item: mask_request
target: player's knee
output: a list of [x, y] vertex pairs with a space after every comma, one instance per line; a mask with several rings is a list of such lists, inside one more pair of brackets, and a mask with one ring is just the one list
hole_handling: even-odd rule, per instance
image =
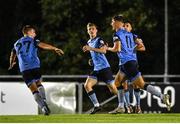
[[43, 87], [43, 85], [41, 84], [37, 84], [38, 89], [39, 87]]
[[32, 93], [36, 91], [38, 91], [37, 85], [34, 83], [30, 84], [28, 87], [31, 91]]
[[120, 82], [119, 81], [115, 81], [114, 83], [116, 87], [119, 87], [120, 86]]
[[84, 87], [86, 90], [87, 91], [89, 91], [90, 88], [91, 90], [92, 86], [90, 84], [86, 83], [85, 82]]
[[113, 87], [109, 87], [110, 92], [116, 95], [118, 92], [117, 88], [115, 87], [117, 86], [111, 86]]
[[145, 83], [142, 77], [138, 77], [134, 82], [134, 84], [137, 86], [133, 88], [136, 88], [137, 87], [141, 89], [144, 89], [145, 85]]
[[36, 83], [38, 87], [43, 85], [41, 83], [40, 81], [39, 81], [36, 82]]
[[109, 88], [109, 90], [112, 94], [116, 94], [112, 88]]
[[128, 90], [128, 87], [126, 83], [123, 87], [125, 89], [123, 90]]
[[87, 83], [86, 84], [85, 82], [84, 87], [86, 90], [88, 86], [87, 87]]

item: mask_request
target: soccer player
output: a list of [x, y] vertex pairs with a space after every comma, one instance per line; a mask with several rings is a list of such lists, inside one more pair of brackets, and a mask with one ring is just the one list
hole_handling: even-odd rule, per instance
[[18, 60], [20, 71], [26, 84], [31, 91], [33, 95], [35, 100], [45, 116], [50, 114], [50, 111], [47, 105], [46, 100], [45, 90], [42, 84], [41, 83], [40, 62], [37, 53], [38, 48], [42, 48], [42, 49], [54, 51], [59, 55], [63, 55], [64, 53], [62, 50], [53, 46], [39, 41], [40, 40], [35, 40], [36, 35], [36, 31], [34, 27], [29, 25], [27, 25], [23, 27], [22, 32], [24, 36], [15, 42], [14, 47], [11, 52], [10, 60], [10, 64], [9, 69], [12, 69], [13, 67], [16, 63], [16, 58], [17, 56]]
[[89, 114], [94, 114], [102, 109], [99, 103], [94, 90], [93, 91], [93, 86], [100, 80], [105, 82], [112, 93], [113, 92], [115, 95], [118, 92], [116, 87], [114, 83], [114, 79], [111, 71], [110, 66], [105, 56], [106, 51], [107, 47], [104, 43], [104, 42], [101, 38], [97, 36], [97, 32], [98, 32], [96, 24], [92, 23], [88, 23], [87, 26], [87, 31], [89, 35], [90, 39], [88, 40], [87, 45], [83, 46], [83, 51], [86, 52], [90, 52], [93, 63], [93, 68], [94, 66], [93, 72], [88, 76], [84, 85], [84, 87], [88, 95], [94, 106], [94, 108], [92, 112]]
[[111, 23], [112, 29], [115, 30], [115, 35], [114, 33], [113, 40], [114, 44], [113, 47], [108, 47], [107, 50], [112, 52], [116, 52], [118, 56], [119, 60], [119, 70], [117, 74], [117, 77], [119, 78], [115, 78], [115, 82], [120, 84], [118, 96], [119, 104], [117, 108], [114, 110], [120, 113], [124, 113], [125, 109], [124, 108], [124, 93], [122, 85], [123, 82], [128, 79], [131, 83], [132, 82], [133, 87], [137, 86], [140, 88], [145, 90], [153, 95], [154, 95], [160, 98], [167, 107], [168, 111], [170, 111], [171, 106], [169, 100], [169, 95], [160, 93], [155, 87], [149, 84], [146, 84], [138, 69], [138, 65], [137, 61], [136, 52], [134, 52], [136, 48], [141, 49], [143, 43], [141, 42], [136, 43], [133, 38], [133, 37], [132, 33], [128, 33], [125, 29], [124, 31], [124, 20], [123, 16], [118, 15], [113, 17]]
[[[136, 100], [135, 113], [142, 113], [142, 111], [140, 105], [140, 88], [138, 88], [137, 85], [134, 89], [134, 92], [133, 90], [135, 97]], [[145, 51], [145, 47], [142, 41], [137, 35], [133, 34], [132, 34], [134, 38], [134, 40], [137, 45], [136, 50], [139, 51]], [[132, 25], [130, 21], [125, 21], [124, 26], [125, 30], [129, 33], [133, 32], [132, 31]], [[129, 105], [129, 101], [128, 103], [129, 96], [129, 92], [127, 92], [129, 91], [125, 92], [125, 98], [127, 102], [128, 107]], [[141, 42], [141, 46], [139, 48], [138, 46]], [[131, 109], [129, 106], [130, 109], [127, 108], [127, 110], [131, 110]]]

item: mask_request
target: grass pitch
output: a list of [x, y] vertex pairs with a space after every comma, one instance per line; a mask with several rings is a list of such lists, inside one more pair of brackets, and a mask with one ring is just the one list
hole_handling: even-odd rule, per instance
[[122, 122], [131, 123], [149, 123], [147, 122], [156, 123], [175, 123], [180, 122], [180, 114], [176, 114], [170, 113], [172, 114], [118, 114], [114, 115], [110, 114], [96, 114], [92, 115], [84, 114], [60, 114], [47, 116], [41, 115], [23, 115], [5, 116], [0, 116], [0, 123], [25, 123], [35, 123], [33, 122], [40, 123], [124, 123]]

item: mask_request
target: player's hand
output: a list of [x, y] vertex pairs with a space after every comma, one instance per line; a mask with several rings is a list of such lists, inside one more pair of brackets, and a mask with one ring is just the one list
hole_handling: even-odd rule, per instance
[[108, 48], [109, 44], [108, 43], [105, 44]]
[[55, 52], [60, 56], [64, 55], [64, 52], [60, 49], [59, 48], [55, 48]]
[[105, 50], [108, 50], [108, 45], [104, 45]]
[[9, 67], [8, 70], [11, 70], [14, 66], [16, 63], [17, 62], [13, 62]]
[[136, 39], [137, 48], [140, 48], [144, 46], [143, 43], [142, 39], [138, 38], [139, 39]]
[[108, 51], [109, 45], [108, 43], [104, 43], [106, 44], [104, 45], [106, 50]]
[[87, 45], [85, 45], [84, 47], [83, 45], [83, 50], [84, 52], [92, 50], [91, 49], [91, 47]]

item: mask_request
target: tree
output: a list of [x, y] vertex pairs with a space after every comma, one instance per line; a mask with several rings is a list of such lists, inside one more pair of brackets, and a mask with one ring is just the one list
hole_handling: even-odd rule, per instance
[[[140, 66], [144, 74], [164, 74], [164, 0], [130, 0], [132, 1], [124, 0], [86, 0], [82, 1], [78, 0], [30, 0], [32, 1], [24, 0], [17, 0], [13, 1], [6, 0], [8, 1], [1, 1], [0, 8], [0, 15], [2, 18], [0, 21], [1, 30], [0, 44], [0, 52], [1, 62], [0, 72], [4, 74], [8, 74], [7, 70], [8, 64], [8, 59], [13, 43], [22, 35], [21, 30], [22, 26], [26, 24], [31, 24], [36, 25], [39, 29], [39, 38], [44, 41], [53, 44], [61, 48], [65, 51], [65, 55], [63, 57], [59, 57], [54, 54], [44, 51], [40, 51], [40, 55], [43, 71], [47, 74], [87, 74], [90, 68], [87, 63], [87, 62], [90, 57], [88, 53], [83, 53], [81, 49], [83, 44], [89, 39], [86, 32], [86, 24], [89, 22], [95, 22], [99, 27], [99, 34], [112, 46], [112, 36], [113, 32], [110, 25], [112, 16], [119, 14], [122, 14], [133, 22], [134, 26], [134, 32], [140, 36], [143, 39], [147, 49], [146, 53], [139, 54]], [[179, 5], [177, 0], [169, 2], [169, 7], [170, 41], [170, 57], [174, 54], [178, 55], [178, 43], [174, 42], [179, 38], [174, 29], [179, 27], [179, 17], [177, 13]], [[111, 53], [107, 53], [108, 60], [109, 60], [114, 73], [116, 73], [118, 61], [116, 54]], [[170, 63], [170, 73], [177, 72], [178, 64], [177, 56]], [[8, 72], [16, 75], [19, 71]], [[177, 63], [173, 64], [175, 60]]]

